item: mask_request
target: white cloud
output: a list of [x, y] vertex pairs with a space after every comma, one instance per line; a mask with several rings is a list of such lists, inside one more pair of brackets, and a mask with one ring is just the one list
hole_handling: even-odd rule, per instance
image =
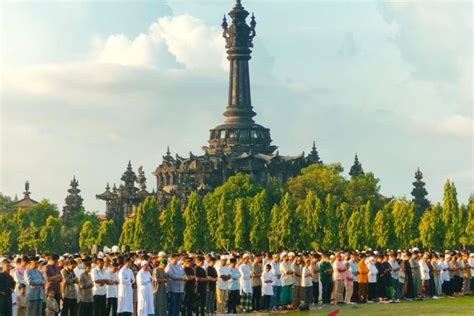
[[473, 101], [472, 78], [472, 2], [453, 1], [380, 1], [378, 8], [388, 22], [396, 25], [398, 29], [393, 39], [400, 51], [402, 58], [411, 66], [412, 74], [416, 78], [432, 82], [446, 103], [457, 110], [470, 113]]
[[225, 56], [224, 41], [219, 31], [206, 25], [202, 20], [189, 15], [181, 15], [177, 16], [160, 18], [150, 26], [148, 33], [139, 35], [132, 40], [121, 34], [114, 34], [105, 39], [99, 37], [95, 38], [95, 50], [92, 54], [92, 61], [100, 63], [108, 63], [124, 65], [164, 68], [177, 68], [176, 62], [186, 69], [193, 70], [227, 70], [227, 62]]
[[437, 136], [444, 136], [458, 138], [462, 138], [473, 139], [474, 135], [474, 119], [470, 117], [463, 116], [458, 114], [441, 118], [442, 119], [436, 120], [416, 117], [412, 118], [414, 127], [420, 127], [424, 131], [429, 134]]

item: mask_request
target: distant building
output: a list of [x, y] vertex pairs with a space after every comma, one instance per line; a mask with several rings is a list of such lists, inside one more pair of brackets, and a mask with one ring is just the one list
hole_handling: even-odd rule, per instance
[[[252, 110], [249, 69], [256, 23], [253, 13], [248, 26], [246, 19], [249, 15], [238, 0], [229, 14], [231, 20], [229, 24], [224, 16], [222, 25], [230, 67], [228, 104], [224, 113], [225, 122], [211, 129], [208, 145], [202, 147], [204, 154], [196, 155], [190, 152], [188, 158], [177, 154], [173, 157], [168, 149], [162, 161], [152, 174], [156, 177], [157, 192], [147, 193], [143, 171], [140, 168], [138, 178], [133, 171], [130, 162], [122, 178], [125, 183], [111, 190], [108, 184], [104, 193], [97, 195], [97, 199], [106, 200], [106, 215], [120, 225], [125, 217], [132, 215], [136, 206], [150, 195], [157, 195], [160, 202], [165, 200], [171, 195], [177, 195], [183, 202], [191, 191], [205, 193], [222, 184], [231, 176], [240, 173], [251, 174], [257, 182], [265, 183], [271, 178], [275, 178], [283, 182], [300, 173], [301, 169], [313, 163], [321, 163], [315, 144], [308, 156], [303, 153], [293, 156], [280, 155], [272, 141], [269, 129], [256, 123], [253, 118], [257, 114]], [[135, 181], [140, 187], [135, 187]]]
[[28, 181], [26, 181], [25, 184], [25, 192], [23, 192], [24, 196], [23, 199], [22, 199], [18, 201], [14, 204], [14, 209], [16, 210], [21, 208], [22, 209], [28, 210], [29, 209], [35, 205], [39, 203], [38, 202], [30, 198], [31, 191], [30, 193], [29, 189], [29, 185], [30, 186]]
[[82, 210], [83, 204], [82, 206], [83, 199], [80, 194], [81, 190], [78, 188], [79, 184], [77, 179], [74, 176], [70, 184], [70, 189], [68, 189], [68, 194], [65, 200], [65, 204], [63, 208], [62, 220], [66, 221], [72, 218]]

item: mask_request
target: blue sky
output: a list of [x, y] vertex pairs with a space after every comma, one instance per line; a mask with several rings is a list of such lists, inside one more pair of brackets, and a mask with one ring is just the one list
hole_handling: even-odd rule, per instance
[[[222, 121], [227, 98], [227, 67], [220, 25], [223, 14], [230, 10], [234, 1], [156, 1], [5, 1], [1, 3], [1, 120], [0, 191], [9, 195], [21, 194], [25, 180], [30, 180], [34, 199], [47, 198], [62, 207], [70, 179], [74, 175], [78, 178], [87, 209], [103, 211], [104, 205], [94, 195], [103, 191], [106, 183], [118, 183], [129, 159], [136, 168], [143, 164], [150, 190], [156, 185], [151, 174], [169, 145], [173, 154], [200, 153], [200, 147], [206, 144], [209, 129]], [[430, 200], [441, 201], [444, 181], [450, 179], [456, 183], [461, 202], [465, 202], [473, 189], [472, 1], [261, 1], [243, 0], [243, 5], [257, 16], [257, 34], [251, 66], [252, 98], [257, 122], [271, 128], [273, 139], [281, 154], [297, 154], [309, 150], [314, 139], [324, 162], [341, 162], [347, 173], [357, 152], [365, 170], [372, 171], [381, 179], [381, 193], [409, 197], [415, 169], [419, 166], [424, 173]]]

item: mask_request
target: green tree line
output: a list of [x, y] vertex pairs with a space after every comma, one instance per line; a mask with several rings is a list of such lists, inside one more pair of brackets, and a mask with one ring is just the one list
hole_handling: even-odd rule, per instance
[[[459, 204], [455, 184], [449, 181], [445, 183], [442, 203], [432, 205], [422, 196], [413, 199], [386, 197], [379, 193], [379, 180], [370, 172], [364, 173], [361, 167], [353, 170], [350, 179], [345, 178], [340, 164], [314, 164], [302, 170], [301, 174], [285, 183], [271, 178], [266, 185], [259, 184], [250, 175], [238, 174], [231, 177], [222, 185], [202, 197], [194, 191], [188, 196], [186, 205], [182, 205], [179, 199], [172, 197], [163, 208], [159, 206], [155, 197], [150, 197], [137, 207], [135, 215], [125, 221], [120, 230], [111, 220], [99, 221], [96, 214], [82, 210], [66, 222], [61, 221], [57, 207], [45, 200], [27, 210], [20, 210], [0, 213], [0, 253], [32, 253], [36, 252], [57, 253], [65, 251], [89, 251], [93, 244], [111, 246], [117, 244], [150, 251], [205, 250], [220, 250], [231, 249], [261, 251], [270, 250], [275, 251], [283, 248], [327, 250], [331, 249], [382, 248], [405, 248], [417, 245], [429, 249], [455, 248], [464, 245], [474, 245], [474, 198], [470, 198], [467, 204]], [[421, 180], [413, 185], [420, 187]]]

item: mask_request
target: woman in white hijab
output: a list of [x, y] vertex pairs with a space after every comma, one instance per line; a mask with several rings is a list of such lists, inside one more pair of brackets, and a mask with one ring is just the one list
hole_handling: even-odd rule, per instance
[[145, 316], [154, 315], [153, 289], [152, 288], [152, 276], [149, 270], [149, 266], [148, 262], [144, 260], [145, 261], [141, 261], [141, 269], [138, 273], [136, 277], [137, 281], [137, 316]]

